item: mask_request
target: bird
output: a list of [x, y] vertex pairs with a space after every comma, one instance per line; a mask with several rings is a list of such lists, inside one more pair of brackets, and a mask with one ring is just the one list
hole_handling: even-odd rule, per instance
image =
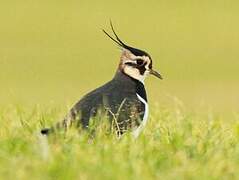
[[151, 56], [145, 51], [129, 46], [119, 38], [114, 29], [112, 22], [110, 22], [111, 29], [114, 36], [113, 38], [109, 33], [102, 29], [103, 33], [111, 39], [121, 50], [120, 61], [114, 77], [110, 81], [98, 88], [90, 92], [81, 98], [70, 110], [63, 120], [59, 122], [54, 126], [50, 128], [45, 128], [41, 130], [41, 134], [48, 135], [59, 129], [63, 129], [65, 131], [74, 125], [83, 129], [88, 129], [91, 120], [97, 120], [93, 118], [100, 114], [99, 111], [103, 111], [107, 115], [109, 122], [115, 129], [118, 136], [122, 136], [126, 132], [130, 131], [135, 139], [138, 137], [146, 125], [149, 113], [149, 107], [144, 83], [145, 79], [148, 75], [153, 75], [160, 79], [163, 79], [160, 73], [154, 70]]

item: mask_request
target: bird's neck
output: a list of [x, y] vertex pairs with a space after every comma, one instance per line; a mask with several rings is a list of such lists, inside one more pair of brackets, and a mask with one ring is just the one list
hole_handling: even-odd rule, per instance
[[121, 84], [121, 88], [122, 86], [125, 90], [134, 92], [138, 94], [146, 100], [144, 101], [147, 101], [147, 97], [145, 89], [144, 84], [140, 81], [131, 77], [120, 71], [117, 71], [113, 79], [115, 81], [116, 81]]

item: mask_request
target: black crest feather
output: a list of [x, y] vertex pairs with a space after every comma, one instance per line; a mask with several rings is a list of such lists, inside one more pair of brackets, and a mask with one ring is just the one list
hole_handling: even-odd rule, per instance
[[118, 45], [123, 48], [128, 50], [136, 56], [146, 56], [150, 57], [148, 53], [139, 49], [135, 48], [132, 47], [127, 45], [119, 38], [114, 29], [112, 22], [110, 20], [110, 25], [113, 33], [115, 37], [114, 39], [112, 36], [110, 36], [103, 28], [102, 30], [106, 35]]

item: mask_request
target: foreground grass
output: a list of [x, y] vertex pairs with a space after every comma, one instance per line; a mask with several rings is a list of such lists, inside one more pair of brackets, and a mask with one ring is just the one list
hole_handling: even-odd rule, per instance
[[78, 133], [74, 130], [69, 131], [66, 135], [57, 135], [48, 139], [39, 135], [39, 129], [44, 125], [49, 124], [57, 119], [60, 110], [50, 109], [44, 111], [39, 108], [27, 109], [16, 107], [8, 107], [0, 110], [0, 178], [3, 179], [239, 179], [239, 125], [237, 117], [231, 120], [218, 117], [211, 113], [204, 114], [189, 112], [184, 112], [182, 108], [178, 107], [174, 108], [158, 108], [154, 106], [154, 110], [151, 114], [150, 121], [142, 135], [136, 140], [132, 139], [130, 135], [125, 135], [122, 139], [118, 139], [112, 135], [104, 133], [104, 127], [98, 129], [97, 136], [93, 139], [89, 139], [87, 134], [83, 133]]

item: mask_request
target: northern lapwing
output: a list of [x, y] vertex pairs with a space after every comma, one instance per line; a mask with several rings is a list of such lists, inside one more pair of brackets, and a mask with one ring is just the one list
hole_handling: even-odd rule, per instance
[[[115, 75], [111, 81], [85, 95], [81, 100], [76, 103], [65, 118], [55, 126], [51, 128], [42, 129], [41, 134], [48, 134], [58, 129], [62, 129], [66, 130], [74, 124], [85, 129], [89, 128], [90, 119], [93, 120], [99, 110], [106, 112], [107, 116], [111, 123], [116, 129], [117, 134], [120, 135], [127, 131], [131, 131], [134, 137], [138, 137], [143, 128], [146, 124], [149, 112], [149, 107], [148, 107], [146, 91], [144, 85], [145, 78], [150, 74], [162, 79], [162, 76], [156, 71], [152, 69], [153, 65], [151, 56], [146, 52], [127, 45], [119, 38], [114, 29], [112, 23], [110, 23], [112, 31], [115, 37], [110, 36], [105, 30], [102, 31], [122, 49], [119, 65]], [[116, 124], [111, 122], [116, 121]]]

